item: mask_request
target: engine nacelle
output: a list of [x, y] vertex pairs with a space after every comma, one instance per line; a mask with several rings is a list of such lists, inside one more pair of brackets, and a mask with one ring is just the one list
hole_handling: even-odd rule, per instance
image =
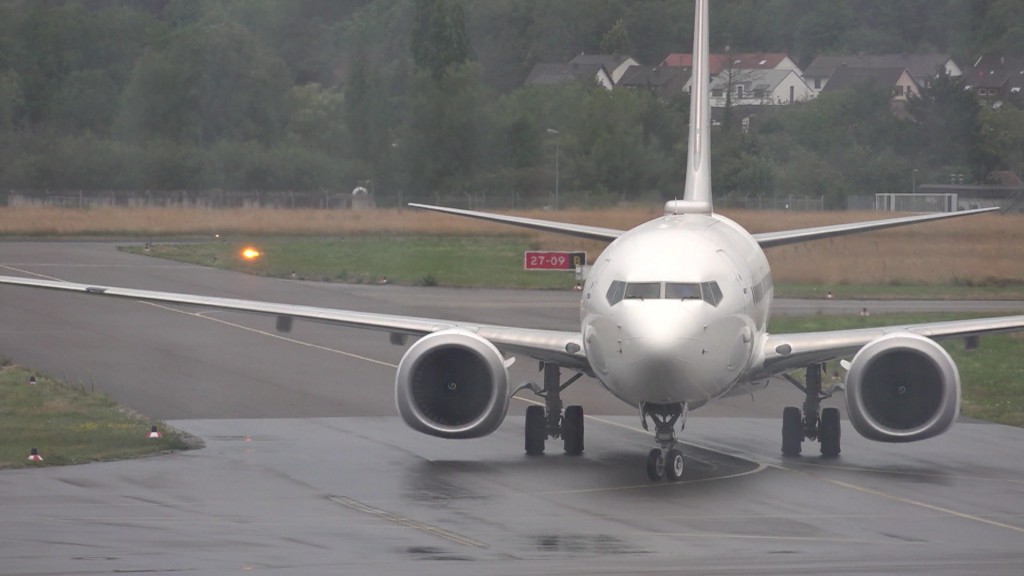
[[960, 411], [961, 391], [958, 369], [949, 354], [933, 340], [912, 333], [894, 333], [879, 338], [864, 346], [854, 357], [846, 379], [847, 401], [850, 421], [861, 435], [873, 440], [888, 442], [909, 442], [929, 438], [945, 432], [954, 422]]
[[472, 333], [454, 329], [428, 334], [413, 344], [400, 361], [396, 377], [396, 406], [406, 424], [417, 431], [444, 438], [475, 438], [490, 434], [502, 423], [510, 402], [509, 375], [503, 357], [491, 342]]

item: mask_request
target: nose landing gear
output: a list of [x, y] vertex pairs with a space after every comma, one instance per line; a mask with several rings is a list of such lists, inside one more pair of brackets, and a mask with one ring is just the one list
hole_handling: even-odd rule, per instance
[[681, 479], [684, 468], [684, 462], [681, 451], [677, 448], [674, 427], [680, 421], [680, 430], [684, 429], [688, 410], [687, 403], [673, 404], [663, 404], [641, 403], [640, 408], [642, 424], [645, 430], [649, 430], [648, 417], [655, 424], [655, 438], [660, 447], [652, 449], [648, 455], [646, 469], [649, 480], [658, 481], [664, 478], [670, 481], [677, 481]]

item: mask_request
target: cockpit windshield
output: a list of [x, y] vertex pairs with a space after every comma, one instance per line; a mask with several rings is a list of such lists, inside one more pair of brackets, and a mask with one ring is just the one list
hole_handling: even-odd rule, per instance
[[722, 300], [723, 294], [717, 282], [691, 283], [669, 282], [631, 282], [613, 281], [605, 295], [611, 307], [623, 300], [640, 300], [657, 299], [680, 300], [702, 300], [713, 306], [717, 306]]

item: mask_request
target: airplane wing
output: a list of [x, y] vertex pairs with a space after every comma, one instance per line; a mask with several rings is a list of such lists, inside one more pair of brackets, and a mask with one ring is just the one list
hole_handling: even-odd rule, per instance
[[784, 231], [753, 234], [760, 246], [765, 248], [868, 231], [877, 230], [905, 225], [992, 212], [1001, 210], [997, 207], [944, 213], [909, 216], [889, 219], [816, 227]]
[[483, 212], [428, 205], [414, 203], [410, 203], [409, 206], [422, 209], [484, 220], [503, 223], [516, 226], [602, 241], [612, 241], [622, 235], [624, 231], [608, 228], [557, 222], [553, 221], [512, 216]]
[[890, 333], [907, 332], [937, 340], [1020, 331], [1024, 330], [1024, 315], [905, 325], [791, 334], [771, 334], [766, 338], [763, 348], [763, 364], [761, 370], [753, 379], [763, 378], [793, 369], [802, 368], [810, 364], [854, 355], [860, 348], [879, 337]]
[[310, 320], [329, 324], [388, 332], [393, 335], [419, 337], [433, 332], [456, 328], [473, 332], [488, 340], [500, 350], [512, 354], [520, 354], [590, 373], [590, 367], [582, 348], [581, 333], [456, 322], [445, 320], [360, 312], [337, 309], [156, 291], [92, 285], [20, 277], [0, 276], [0, 284], [31, 287], [135, 300], [196, 306]]

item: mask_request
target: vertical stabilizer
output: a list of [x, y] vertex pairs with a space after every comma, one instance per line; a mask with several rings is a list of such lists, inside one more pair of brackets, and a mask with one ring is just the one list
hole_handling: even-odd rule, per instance
[[710, 101], [708, 0], [695, 0], [695, 10], [691, 84], [690, 120], [687, 153], [687, 168], [683, 199], [670, 201], [665, 205], [665, 212], [670, 214], [687, 213], [712, 214], [711, 176], [710, 171]]

